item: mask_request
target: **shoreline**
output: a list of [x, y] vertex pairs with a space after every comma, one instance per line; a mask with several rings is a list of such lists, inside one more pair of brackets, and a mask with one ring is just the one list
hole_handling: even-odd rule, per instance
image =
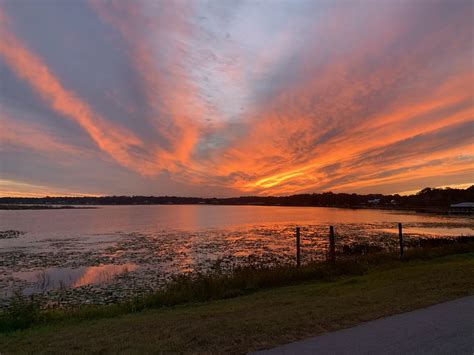
[[70, 209], [97, 209], [98, 207], [91, 206], [87, 207], [77, 206], [66, 205], [62, 206], [54, 205], [55, 206], [38, 204], [33, 205], [13, 204], [1, 204], [0, 206], [0, 210], [47, 210]]

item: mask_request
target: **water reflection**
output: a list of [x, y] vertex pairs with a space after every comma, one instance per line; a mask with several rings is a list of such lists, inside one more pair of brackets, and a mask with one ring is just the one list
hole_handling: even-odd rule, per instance
[[[172, 276], [193, 271], [205, 272], [217, 265], [225, 270], [255, 262], [267, 265], [278, 263], [294, 263], [295, 227], [301, 226], [301, 259], [303, 263], [324, 258], [328, 243], [328, 225], [335, 226], [337, 248], [348, 248], [360, 244], [383, 250], [394, 250], [398, 248], [397, 222], [402, 222], [407, 241], [429, 237], [473, 235], [473, 217], [423, 215], [377, 210], [356, 210], [332, 208], [247, 206], [102, 206], [94, 210], [47, 210], [0, 211], [0, 231], [17, 230], [23, 233], [10, 233], [13, 237], [0, 239], [0, 295], [5, 290], [27, 286], [26, 293], [62, 288], [76, 288], [76, 292], [83, 290], [85, 285], [102, 284], [121, 291], [158, 289]], [[120, 278], [125, 273], [136, 270], [139, 264], [140, 269], [133, 273], [133, 278]], [[85, 265], [100, 265], [91, 267]]]
[[97, 209], [65, 210], [49, 210], [0, 211], [0, 230], [16, 230], [28, 233], [21, 238], [2, 241], [1, 248], [11, 244], [19, 245], [24, 242], [60, 238], [80, 238], [81, 243], [86, 239], [107, 241], [107, 237], [116, 238], [118, 233], [154, 233], [158, 231], [168, 232], [177, 230], [189, 232], [207, 229], [225, 229], [245, 226], [269, 224], [292, 224], [296, 223], [301, 225], [316, 224], [369, 223], [439, 223], [452, 222], [473, 223], [473, 217], [455, 217], [428, 215], [382, 210], [358, 210], [334, 208], [306, 207], [239, 206], [155, 205], [151, 206], [101, 206]]
[[69, 268], [48, 268], [41, 271], [22, 271], [13, 273], [13, 277], [28, 283], [31, 286], [24, 288], [23, 293], [28, 294], [39, 292], [44, 292], [52, 289], [65, 288], [75, 288], [92, 284], [100, 284], [110, 282], [119, 275], [123, 275], [128, 273], [137, 269], [138, 265], [131, 263], [117, 265], [102, 265], [89, 267]]
[[[467, 227], [456, 227], [452, 228], [440, 227], [410, 227], [402, 229], [405, 235], [418, 235], [438, 237], [439, 236], [447, 237], [470, 236], [474, 235], [474, 229]], [[394, 233], [398, 234], [398, 229], [381, 229], [382, 232]]]

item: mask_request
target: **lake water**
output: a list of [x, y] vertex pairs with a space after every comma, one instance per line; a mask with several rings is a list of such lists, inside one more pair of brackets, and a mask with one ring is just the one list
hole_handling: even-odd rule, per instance
[[421, 238], [447, 236], [474, 235], [473, 217], [424, 215], [399, 211], [305, 207], [177, 205], [154, 205], [150, 206], [100, 206], [96, 209], [22, 210], [0, 211], [0, 285], [0, 296], [8, 297], [17, 288], [25, 293], [40, 292], [56, 293], [58, 289], [76, 289], [75, 294], [84, 293], [77, 300], [81, 301], [91, 293], [111, 292], [119, 298], [161, 287], [173, 275], [190, 272], [205, 272], [217, 267], [229, 269], [236, 265], [255, 263], [294, 263], [295, 226], [301, 226], [302, 262], [324, 258], [327, 247], [328, 226], [334, 224], [338, 246], [364, 243], [388, 250], [397, 248], [398, 236], [397, 222], [403, 223], [407, 242]]

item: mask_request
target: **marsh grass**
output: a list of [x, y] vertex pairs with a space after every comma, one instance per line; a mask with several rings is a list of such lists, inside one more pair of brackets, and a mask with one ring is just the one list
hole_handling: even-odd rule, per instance
[[16, 291], [11, 298], [10, 306], [0, 315], [0, 331], [4, 331], [25, 328], [33, 324], [39, 323], [42, 321], [43, 315], [41, 311], [40, 303], [36, 300], [34, 296], [24, 296], [20, 291]]
[[40, 324], [63, 323], [73, 323], [88, 320], [112, 317], [141, 311], [147, 309], [153, 309], [193, 303], [232, 298], [253, 293], [260, 290], [310, 282], [329, 282], [345, 276], [363, 275], [372, 271], [393, 269], [410, 262], [428, 260], [452, 254], [469, 253], [474, 252], [474, 242], [466, 242], [432, 248], [415, 248], [407, 250], [402, 261], [397, 253], [378, 253], [355, 256], [341, 257], [334, 263], [328, 262], [315, 262], [303, 265], [299, 268], [289, 265], [268, 266], [257, 264], [235, 268], [228, 274], [216, 266], [209, 274], [194, 274], [177, 276], [162, 290], [144, 296], [133, 298], [127, 301], [110, 305], [91, 305], [61, 309], [43, 309], [33, 296], [27, 297], [20, 294], [15, 294], [9, 307], [0, 314], [0, 332], [9, 332]]

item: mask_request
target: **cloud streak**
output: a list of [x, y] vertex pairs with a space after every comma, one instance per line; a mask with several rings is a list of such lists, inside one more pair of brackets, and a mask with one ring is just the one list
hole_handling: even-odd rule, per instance
[[95, 113], [90, 106], [71, 91], [63, 87], [60, 82], [40, 58], [26, 48], [14, 34], [8, 31], [6, 15], [2, 15], [2, 20], [0, 28], [0, 36], [2, 40], [0, 44], [0, 54], [11, 69], [20, 78], [28, 82], [41, 98], [50, 105], [51, 109], [67, 118], [76, 122], [90, 136], [100, 149], [106, 152], [122, 165], [140, 170], [140, 166], [136, 165], [130, 152], [133, 148], [140, 147], [142, 143], [139, 138], [127, 131], [109, 123], [102, 117]]

